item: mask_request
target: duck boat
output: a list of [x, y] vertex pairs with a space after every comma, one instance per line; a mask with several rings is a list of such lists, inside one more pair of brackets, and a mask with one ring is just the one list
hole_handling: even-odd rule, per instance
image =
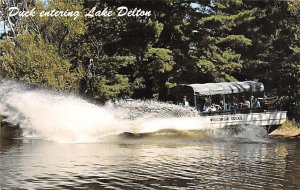
[[[230, 126], [258, 126], [265, 127], [268, 133], [272, 132], [285, 122], [287, 119], [287, 111], [283, 111], [275, 109], [275, 104], [278, 97], [273, 97], [271, 98], [266, 96], [264, 90], [264, 86], [261, 82], [251, 81], [245, 81], [241, 82], [226, 82], [216, 83], [194, 84], [180, 84], [172, 89], [172, 101], [177, 104], [180, 104], [184, 106], [188, 105], [197, 110], [200, 115], [199, 125], [203, 125], [205, 127], [224, 128]], [[188, 102], [181, 102], [182, 98]]]

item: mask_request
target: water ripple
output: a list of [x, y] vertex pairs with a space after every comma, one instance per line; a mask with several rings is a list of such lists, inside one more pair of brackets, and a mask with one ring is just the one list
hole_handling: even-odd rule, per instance
[[239, 143], [235, 142], [187, 141], [170, 140], [164, 141], [149, 141], [137, 140], [92, 144], [59, 144], [46, 141], [30, 142], [25, 141], [0, 152], [1, 173], [0, 180], [1, 189], [54, 189], [181, 189], [247, 189], [251, 190], [260, 189], [297, 189], [300, 185], [300, 163], [299, 159], [300, 154], [298, 142], [292, 142], [272, 141], [272, 143]]

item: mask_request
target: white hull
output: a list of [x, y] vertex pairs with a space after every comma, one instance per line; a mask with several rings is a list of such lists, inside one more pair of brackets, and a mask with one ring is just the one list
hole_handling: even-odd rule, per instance
[[201, 125], [209, 126], [217, 128], [222, 128], [227, 126], [242, 125], [246, 125], [267, 126], [279, 126], [283, 124], [286, 121], [287, 117], [287, 112], [285, 111], [270, 111], [268, 112], [255, 113], [239, 114], [231, 114], [221, 115], [205, 116], [201, 116], [201, 122], [200, 120]]
[[230, 126], [234, 127], [239, 126], [245, 126], [249, 125], [249, 127], [254, 126], [266, 126], [266, 131], [271, 132], [281, 125], [286, 121], [286, 111], [269, 111], [267, 112], [256, 113], [238, 114], [229, 114], [231, 113], [221, 115], [205, 116], [202, 115], [198, 117], [181, 117], [171, 119], [167, 118], [162, 119], [155, 119], [147, 121], [142, 121], [139, 123], [136, 121], [131, 121], [127, 124], [131, 128], [126, 132], [131, 133], [150, 133], [158, 131], [164, 129], [187, 130], [197, 130], [210, 129], [225, 128]]

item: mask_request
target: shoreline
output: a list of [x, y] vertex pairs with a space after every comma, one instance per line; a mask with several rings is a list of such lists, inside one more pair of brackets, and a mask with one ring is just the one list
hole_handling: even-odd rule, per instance
[[273, 132], [269, 134], [270, 137], [279, 138], [300, 138], [300, 128], [299, 123], [294, 122], [296, 121], [287, 120], [284, 124], [277, 129], [273, 131]]
[[271, 137], [278, 138], [299, 138], [300, 140], [300, 129], [284, 129], [278, 128], [280, 129], [277, 129], [268, 135]]

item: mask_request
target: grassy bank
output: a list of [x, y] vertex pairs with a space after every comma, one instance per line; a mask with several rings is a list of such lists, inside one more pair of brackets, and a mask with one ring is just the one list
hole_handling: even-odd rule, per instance
[[286, 122], [276, 130], [271, 133], [270, 136], [273, 137], [280, 137], [289, 138], [300, 137], [300, 124], [292, 120], [289, 120]]

